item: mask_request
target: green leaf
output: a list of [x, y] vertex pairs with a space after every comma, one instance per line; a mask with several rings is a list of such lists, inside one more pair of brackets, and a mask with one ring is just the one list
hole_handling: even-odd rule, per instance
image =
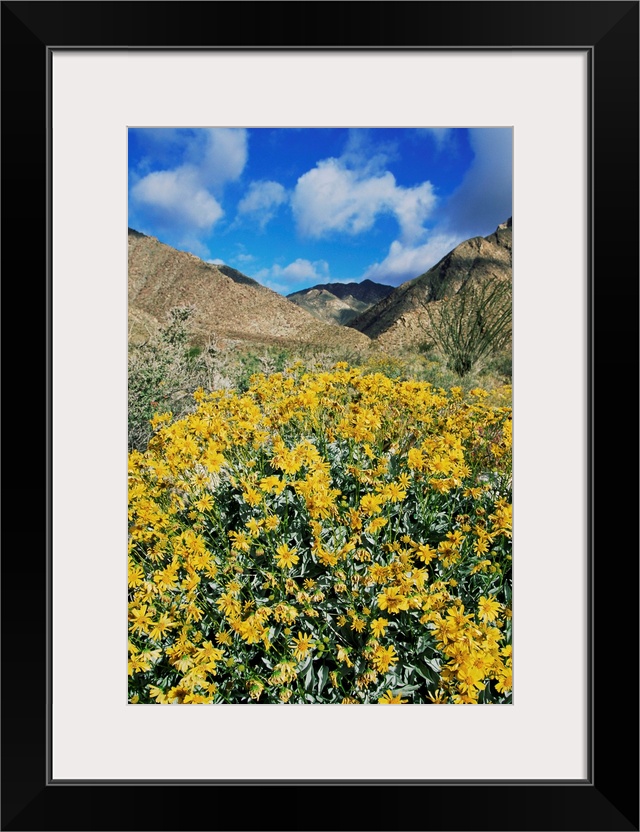
[[425, 663], [421, 662], [416, 662], [415, 667], [416, 673], [427, 681], [431, 684], [435, 684], [437, 680], [433, 673]]
[[404, 685], [403, 687], [397, 688], [392, 692], [395, 694], [408, 694], [420, 689], [421, 685]]
[[318, 695], [320, 695], [328, 679], [329, 673], [327, 666], [323, 665], [319, 668], [318, 675], [318, 685], [317, 689]]
[[307, 670], [311, 666], [312, 662], [312, 658], [309, 654], [302, 662], [299, 667], [298, 671], [298, 675], [300, 675]]
[[311, 661], [305, 675], [304, 686], [306, 690], [310, 689], [312, 687], [313, 679], [313, 664]]

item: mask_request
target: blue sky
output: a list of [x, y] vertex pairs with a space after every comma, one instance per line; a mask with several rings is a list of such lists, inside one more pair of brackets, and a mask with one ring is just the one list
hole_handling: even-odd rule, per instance
[[358, 281], [366, 278], [396, 286], [423, 273], [460, 242], [474, 235], [489, 235], [512, 214], [512, 132], [510, 128], [421, 128], [417, 129], [271, 128], [129, 128], [129, 226], [178, 249], [188, 251], [208, 261], [230, 265], [284, 295], [319, 283]]

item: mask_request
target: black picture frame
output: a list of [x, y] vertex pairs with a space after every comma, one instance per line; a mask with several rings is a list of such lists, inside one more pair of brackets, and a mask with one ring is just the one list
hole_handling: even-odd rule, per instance
[[[629, 500], [624, 472], [631, 466], [632, 497], [637, 498], [637, 461], [638, 163], [639, 2], [506, 2], [2, 2], [3, 216], [3, 267], [6, 316], [33, 315], [28, 331], [4, 353], [5, 391], [10, 392], [5, 460], [8, 488], [2, 573], [3, 626], [2, 639], [2, 830], [346, 829], [427, 830], [638, 830], [638, 552], [635, 524], [637, 499]], [[49, 146], [50, 124], [49, 66], [52, 49], [179, 48], [511, 49], [526, 50], [583, 49], [590, 55], [591, 110], [589, 206], [591, 260], [589, 264], [589, 595], [589, 773], [585, 782], [545, 781], [403, 782], [345, 781], [197, 784], [182, 782], [57, 782], [49, 779], [51, 638], [50, 617], [51, 521], [51, 238]], [[572, 679], [564, 680], [559, 694], [541, 667], [541, 687], [547, 696], [571, 696]], [[39, 331], [44, 342], [39, 360], [29, 346]], [[41, 408], [28, 402], [34, 388], [44, 392]], [[559, 634], [559, 649], [572, 649]]]

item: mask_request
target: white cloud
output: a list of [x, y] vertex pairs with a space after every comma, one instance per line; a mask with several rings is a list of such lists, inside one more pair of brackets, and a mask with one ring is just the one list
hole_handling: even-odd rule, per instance
[[136, 207], [143, 210], [162, 226], [187, 230], [209, 231], [224, 213], [218, 202], [200, 183], [197, 169], [187, 164], [174, 170], [158, 171], [149, 174], [135, 183], [131, 189], [131, 196]]
[[248, 158], [247, 133], [246, 129], [218, 128], [211, 128], [198, 131], [192, 143], [187, 147], [186, 160], [197, 167], [202, 183], [215, 191], [219, 191], [224, 184], [238, 179], [243, 171]]
[[342, 159], [330, 158], [318, 162], [316, 167], [299, 177], [292, 199], [292, 206], [298, 229], [303, 235], [318, 238], [335, 231], [355, 235], [370, 229], [380, 214], [394, 214], [400, 226], [403, 238], [416, 240], [423, 232], [423, 222], [431, 212], [436, 200], [431, 183], [425, 182], [413, 188], [405, 188], [398, 186], [392, 172], [371, 172], [371, 168], [353, 169], [347, 167]]
[[247, 133], [245, 129], [212, 128], [203, 130], [159, 130], [139, 131], [139, 139], [163, 159], [168, 168], [140, 175], [148, 165], [146, 159], [140, 172], [132, 174], [130, 187], [131, 207], [134, 220], [144, 228], [148, 223], [163, 233], [169, 243], [185, 246], [187, 239], [191, 245], [208, 254], [201, 237], [209, 233], [224, 213], [220, 202], [224, 185], [239, 178], [247, 162]]
[[300, 281], [311, 279], [319, 279], [328, 277], [329, 271], [329, 267], [327, 261], [321, 260], [312, 262], [299, 258], [282, 270], [282, 275], [291, 280]]
[[276, 278], [288, 280], [288, 282], [297, 283], [305, 281], [327, 279], [329, 272], [329, 267], [327, 261], [321, 260], [312, 262], [305, 259], [299, 258], [285, 267], [276, 264], [268, 269], [263, 269], [256, 273], [255, 277], [259, 280], [266, 278]]
[[274, 216], [280, 206], [288, 200], [285, 188], [280, 183], [273, 181], [255, 181], [250, 184], [248, 191], [238, 205], [238, 215], [253, 218], [262, 230], [267, 224]]
[[421, 275], [448, 253], [460, 241], [449, 235], [436, 235], [424, 244], [416, 246], [407, 245], [398, 240], [392, 242], [387, 256], [382, 262], [371, 265], [363, 275], [363, 279], [368, 278], [372, 280], [397, 286], [406, 281]]
[[[404, 220], [405, 236], [391, 244], [388, 255], [382, 262], [371, 265], [364, 274], [365, 278], [397, 285], [423, 274], [458, 244], [474, 236], [486, 236], [512, 215], [512, 130], [507, 128], [474, 128], [469, 130], [469, 140], [474, 153], [474, 158], [459, 187], [440, 208], [441, 218], [429, 232], [419, 235], [419, 216], [428, 214], [428, 207], [421, 207], [419, 194], [406, 195], [406, 216]], [[426, 128], [419, 131], [430, 133], [441, 146], [453, 140], [453, 132], [446, 128]], [[402, 209], [396, 205], [396, 214]]]
[[277, 264], [254, 273], [253, 277], [264, 285], [282, 294], [286, 294], [299, 289], [306, 288], [320, 282], [326, 282], [329, 278], [329, 265], [325, 260], [312, 261], [299, 258], [284, 267]]
[[206, 262], [210, 264], [217, 265], [225, 265], [225, 262], [219, 258], [216, 258], [212, 259], [207, 259]]
[[424, 232], [423, 224], [431, 212], [436, 200], [432, 186], [428, 181], [418, 186], [408, 189], [396, 188], [394, 205], [393, 209], [400, 225], [403, 236], [406, 240], [416, 241]]

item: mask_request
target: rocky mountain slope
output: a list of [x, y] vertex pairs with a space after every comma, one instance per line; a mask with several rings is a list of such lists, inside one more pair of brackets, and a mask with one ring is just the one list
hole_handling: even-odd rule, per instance
[[164, 322], [166, 314], [173, 306], [194, 305], [195, 311], [192, 321], [196, 341], [203, 342], [210, 338], [265, 344], [319, 344], [340, 347], [366, 348], [370, 342], [368, 336], [349, 328], [324, 323], [280, 295], [230, 267], [209, 264], [191, 254], [173, 249], [154, 238], [129, 229], [128, 240], [128, 267], [129, 336], [132, 341], [144, 339], [159, 322]]
[[286, 295], [288, 299], [305, 309], [320, 320], [330, 323], [346, 324], [390, 294], [393, 290], [392, 286], [377, 283], [367, 279], [361, 282], [319, 284], [310, 288]]
[[493, 277], [503, 280], [512, 280], [512, 221], [511, 217], [487, 237], [475, 237], [461, 243], [428, 271], [416, 278], [403, 284], [378, 303], [348, 323], [348, 326], [368, 335], [378, 346], [390, 350], [415, 347], [425, 340], [428, 329], [428, 317], [423, 304], [451, 297], [469, 280]]

